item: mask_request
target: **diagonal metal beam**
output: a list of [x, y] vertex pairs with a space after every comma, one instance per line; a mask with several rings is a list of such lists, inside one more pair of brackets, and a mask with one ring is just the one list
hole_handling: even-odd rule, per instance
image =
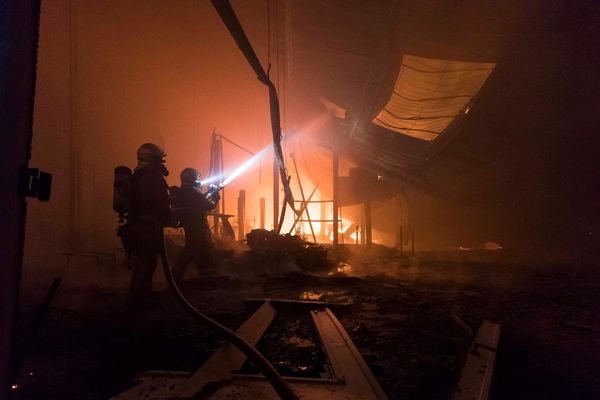
[[[300, 179], [299, 172], [297, 166], [296, 160], [294, 155], [292, 152], [291, 156], [293, 163], [294, 168], [297, 179], [299, 185], [303, 203], [307, 203], [304, 207], [307, 217], [313, 238], [313, 239], [315, 243], [317, 242], [310, 216], [308, 208], [308, 204], [306, 199], [305, 196], [301, 180]], [[295, 218], [298, 219], [299, 217]], [[314, 189], [313, 192], [314, 194]]]
[[303, 214], [311, 200], [319, 185], [317, 184], [314, 188], [313, 190], [306, 201], [301, 201], [301, 208], [298, 212], [295, 217], [295, 221], [290, 230], [290, 234], [292, 232], [298, 222], [304, 222], [304, 220], [301, 220]]

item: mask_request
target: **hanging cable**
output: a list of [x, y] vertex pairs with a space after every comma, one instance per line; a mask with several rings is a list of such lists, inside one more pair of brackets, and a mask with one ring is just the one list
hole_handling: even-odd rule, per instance
[[278, 0], [275, 0], [275, 35], [276, 37], [275, 50], [277, 62], [277, 92], [280, 93], [280, 64], [279, 43], [280, 38], [279, 35], [279, 25], [278, 4]]
[[270, 15], [271, 17], [270, 5], [271, 1], [267, 0], [267, 76], [270, 77], [271, 61], [270, 57], [271, 55], [271, 26]]
[[[273, 143], [275, 156], [278, 160], [280, 178], [284, 188], [284, 201], [281, 214], [282, 218], [285, 213], [286, 206], [290, 206], [295, 212], [294, 198], [289, 185], [289, 177], [285, 165], [281, 143], [281, 119], [277, 91], [275, 86], [262, 66], [243, 29], [232, 7], [228, 0], [212, 0], [213, 5], [235, 41], [256, 74], [258, 80], [268, 87], [269, 91], [269, 98], [271, 117], [271, 126], [273, 137]], [[281, 217], [276, 232], [280, 231], [283, 220]]]
[[[270, 0], [266, 0], [267, 4], [267, 65], [271, 66], [270, 65], [270, 50], [271, 46], [270, 41], [271, 41], [270, 22]], [[262, 158], [259, 163], [259, 184], [263, 183], [262, 182]], [[261, 126], [259, 141], [259, 147], [262, 148], [262, 139], [263, 131]], [[270, 69], [268, 68], [268, 74]]]
[[[277, 72], [276, 76], [277, 86], [277, 93], [281, 94], [281, 88], [280, 73], [281, 67], [280, 60], [279, 41], [280, 43], [279, 26], [279, 12], [278, 1], [280, 0], [275, 0], [275, 40], [276, 38], [275, 47], [275, 51], [277, 63]], [[284, 153], [287, 157], [288, 153], [288, 145], [285, 139], [286, 133], [285, 119], [283, 125], [284, 130], [282, 134], [285, 136], [283, 138], [284, 142]], [[283, 110], [283, 115], [285, 118], [285, 104]]]

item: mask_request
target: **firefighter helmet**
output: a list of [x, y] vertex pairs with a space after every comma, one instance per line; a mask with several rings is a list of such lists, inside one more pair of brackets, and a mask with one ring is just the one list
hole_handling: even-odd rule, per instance
[[164, 161], [165, 154], [162, 148], [152, 143], [145, 143], [139, 147], [137, 151], [137, 155], [138, 165], [142, 165], [144, 166], [149, 165], [153, 165], [157, 166], [161, 165]]
[[201, 175], [196, 169], [192, 168], [186, 168], [180, 173], [181, 185], [184, 186], [192, 186], [197, 188], [201, 188]]

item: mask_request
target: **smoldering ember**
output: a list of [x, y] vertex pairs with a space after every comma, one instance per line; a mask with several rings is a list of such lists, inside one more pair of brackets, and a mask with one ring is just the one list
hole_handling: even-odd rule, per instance
[[600, 2], [593, 0], [209, 0], [8, 0], [0, 2], [0, 161], [2, 169], [0, 265], [0, 400], [369, 399], [600, 399], [600, 50]]

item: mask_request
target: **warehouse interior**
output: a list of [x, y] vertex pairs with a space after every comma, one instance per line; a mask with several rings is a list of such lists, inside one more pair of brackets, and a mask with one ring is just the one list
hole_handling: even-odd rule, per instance
[[[46, 0], [8, 3], [2, 58], [5, 87], [3, 114], [25, 121], [23, 138], [29, 137], [30, 154], [3, 148], [7, 174], [25, 164], [53, 176], [49, 198], [27, 199], [9, 178], [20, 212], [4, 207], [12, 239], [6, 241], [7, 279], [6, 317], [11, 321], [6, 389], [14, 399], [128, 398], [148, 371], [168, 371], [175, 387], [182, 385], [172, 374], [193, 374], [228, 342], [216, 329], [193, 320], [179, 305], [160, 263], [153, 276], [158, 308], [136, 313], [127, 308], [127, 290], [134, 269], [117, 231], [121, 223], [115, 204], [115, 166], [136, 167], [136, 149], [145, 142], [164, 148], [170, 188], [179, 184], [179, 172], [191, 166], [199, 171], [205, 186], [220, 183], [221, 199], [207, 218], [215, 251], [208, 268], [191, 268], [180, 290], [192, 306], [235, 332], [269, 303], [277, 312], [254, 346], [285, 379], [340, 379], [320, 328], [318, 307], [326, 307], [368, 370], [374, 399], [459, 399], [479, 332], [490, 322], [498, 332], [480, 398], [599, 398], [600, 324], [598, 259], [600, 246], [599, 91], [600, 5], [595, 1], [360, 0], [305, 2], [287, 0], [129, 1]], [[185, 230], [175, 225], [164, 228], [165, 260], [174, 265], [185, 243]], [[152, 394], [153, 398], [227, 398], [222, 389], [192, 396]], [[238, 367], [234, 380], [263, 371], [251, 359]], [[267, 385], [265, 398], [284, 395]], [[2, 201], [13, 205], [12, 192], [8, 190]], [[23, 81], [23, 99], [13, 99]]]

